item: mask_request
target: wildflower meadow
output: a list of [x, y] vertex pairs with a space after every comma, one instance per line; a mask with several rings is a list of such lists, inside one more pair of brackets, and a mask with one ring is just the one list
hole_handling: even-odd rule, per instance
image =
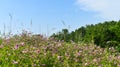
[[120, 67], [120, 53], [116, 51], [113, 47], [109, 48], [102, 48], [99, 46], [97, 46], [92, 43], [87, 44], [80, 42], [82, 43], [78, 43], [70, 42], [69, 43], [62, 41], [58, 41], [53, 38], [47, 38], [41, 35], [36, 35], [25, 33], [21, 33], [23, 34], [16, 35], [6, 38], [1, 38], [0, 41], [0, 67]]

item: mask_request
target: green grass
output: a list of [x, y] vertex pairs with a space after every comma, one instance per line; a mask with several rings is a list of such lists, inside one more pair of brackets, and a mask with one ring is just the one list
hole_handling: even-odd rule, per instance
[[114, 67], [112, 66], [116, 67], [120, 66], [120, 53], [116, 52], [117, 51], [113, 49], [115, 48], [102, 48], [93, 44], [84, 44], [80, 43], [78, 44], [72, 43], [58, 42], [53, 39], [47, 39], [40, 35], [38, 36], [33, 35], [29, 34], [23, 34], [19, 35], [13, 36], [12, 37], [5, 39], [6, 38], [1, 38], [0, 41], [0, 67]]

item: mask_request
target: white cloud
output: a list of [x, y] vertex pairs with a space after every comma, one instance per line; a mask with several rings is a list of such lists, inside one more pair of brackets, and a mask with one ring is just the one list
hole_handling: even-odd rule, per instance
[[119, 20], [120, 18], [120, 0], [77, 0], [77, 4], [79, 5], [81, 9], [87, 11], [91, 11], [96, 12], [96, 16], [99, 17], [110, 20]]

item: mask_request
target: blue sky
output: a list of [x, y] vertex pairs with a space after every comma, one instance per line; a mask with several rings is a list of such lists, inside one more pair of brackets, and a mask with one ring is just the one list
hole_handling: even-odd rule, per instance
[[[64, 28], [69, 28], [70, 30], [71, 31], [76, 29], [87, 24], [96, 24], [96, 23], [105, 21], [110, 20], [119, 20], [120, 16], [120, 4], [119, 6], [120, 1], [118, 0], [110, 0], [112, 1], [106, 0], [102, 0], [98, 1], [94, 0], [1, 0], [0, 3], [0, 29], [3, 34], [4, 27], [5, 25], [5, 29], [6, 33], [11, 29], [13, 34], [15, 33], [19, 33], [24, 29], [31, 31], [35, 33], [47, 34], [48, 32], [48, 35], [53, 34], [51, 33], [57, 32]], [[64, 20], [65, 24], [65, 25], [62, 23]], [[32, 26], [31, 24], [32, 21]]]

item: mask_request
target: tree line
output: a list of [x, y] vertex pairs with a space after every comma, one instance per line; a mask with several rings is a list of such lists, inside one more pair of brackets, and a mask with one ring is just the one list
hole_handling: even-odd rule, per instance
[[57, 33], [52, 34], [51, 38], [52, 37], [53, 37], [58, 40], [65, 40], [63, 41], [68, 42], [72, 41], [77, 43], [80, 42], [90, 43], [92, 42], [97, 45], [103, 47], [115, 47], [116, 49], [120, 49], [119, 47], [120, 45], [120, 21], [104, 21], [106, 22], [95, 24], [94, 24], [83, 26], [79, 28], [74, 31], [70, 32], [69, 31], [68, 29], [61, 29], [63, 30]]

